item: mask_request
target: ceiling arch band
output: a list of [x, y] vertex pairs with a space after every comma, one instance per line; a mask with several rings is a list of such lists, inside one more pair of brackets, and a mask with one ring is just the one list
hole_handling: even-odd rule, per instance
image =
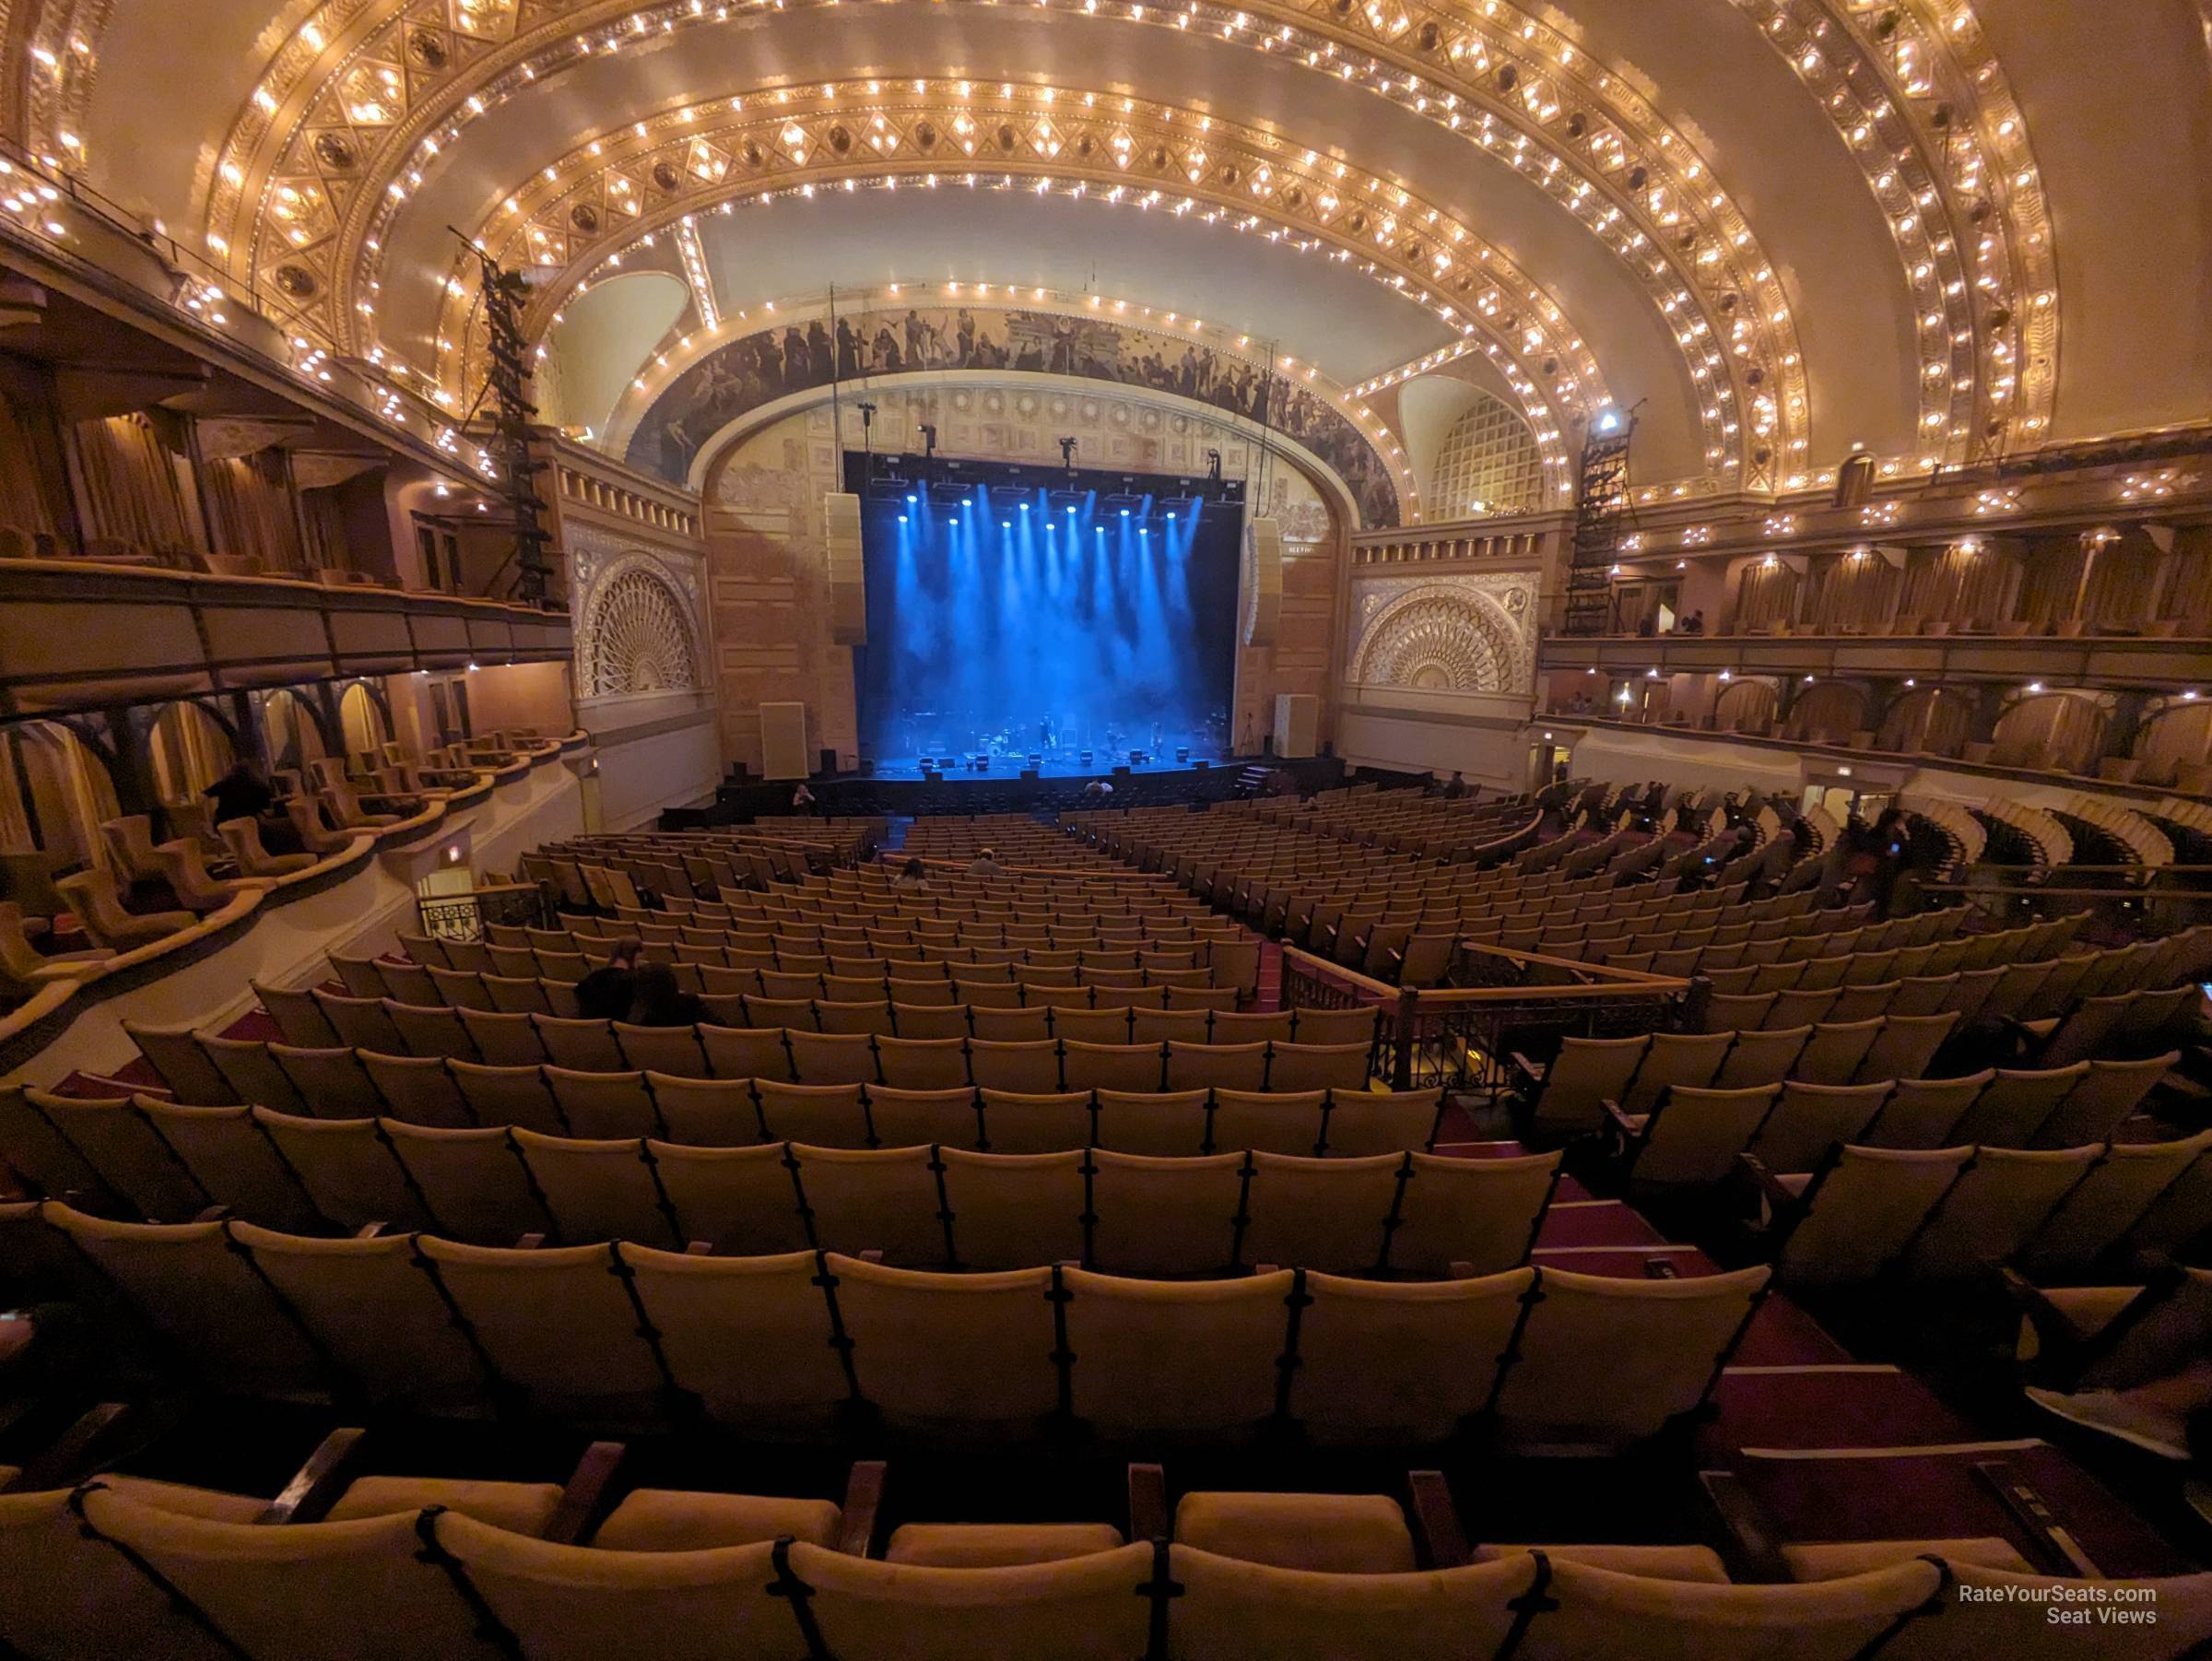
[[[1650, 290], [1684, 349], [1699, 348], [1707, 457], [1729, 485], [1760, 482], [1793, 448], [1810, 414], [1786, 296], [1745, 220], [1687, 138], [1666, 124], [1625, 76], [1607, 71], [1558, 33], [1487, 3], [1481, 17], [1325, 0], [1237, 12], [1086, 1], [1096, 16], [1163, 28], [1203, 28], [1256, 51], [1276, 51], [1371, 90], [1464, 135], [1551, 194]], [[577, 8], [551, 26], [468, 57], [469, 75], [426, 81], [385, 64], [394, 108], [371, 96], [381, 136], [376, 188], [350, 191], [346, 240], [365, 245], [378, 239], [356, 219], [383, 216], [424, 163], [468, 118], [551, 72], [621, 48], [625, 39], [759, 9], [682, 0], [637, 12], [602, 5]], [[316, 103], [264, 85], [228, 142], [209, 201], [210, 239], [225, 252], [269, 216], [270, 154], [300, 148], [301, 116], [280, 133], [271, 115]], [[324, 88], [337, 74], [364, 72], [360, 42], [343, 52], [326, 37]]]
[[[687, 219], [733, 205], [841, 186], [1006, 189], [1009, 182], [1168, 215], [1194, 214], [1349, 264], [1461, 330], [1473, 331], [1521, 405], [1563, 486], [1569, 468], [1562, 412], [1537, 377], [1579, 337], [1552, 300], [1513, 302], [1512, 292], [1525, 279], [1456, 223], [1403, 192], [1379, 200], [1334, 177], [1335, 168], [1256, 147], [1250, 136], [1206, 118], [1147, 119], [1112, 99], [1084, 109], [1080, 95], [1063, 95], [1058, 116], [974, 100], [945, 106], [916, 100], [821, 110], [765, 100], [751, 121], [679, 124], [677, 139], [637, 139], [630, 129], [532, 177], [478, 234], [502, 260], [559, 266], [562, 274], [537, 292], [525, 324], [537, 336], [567, 297], [666, 231], [680, 250]], [[436, 377], [445, 385], [465, 384], [471, 350], [480, 350], [476, 294], [458, 271], [447, 278]], [[1611, 403], [1595, 359], [1582, 348], [1572, 412], [1585, 417]], [[1508, 335], [1500, 315], [1524, 323], [1521, 335]], [[991, 159], [977, 169], [964, 146]]]

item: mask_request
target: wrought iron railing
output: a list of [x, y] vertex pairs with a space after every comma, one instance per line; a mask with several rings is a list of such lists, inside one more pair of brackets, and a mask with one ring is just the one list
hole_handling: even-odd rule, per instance
[[1497, 1097], [1508, 1083], [1507, 1059], [1513, 1049], [1551, 1048], [1562, 1037], [1619, 1037], [1652, 1031], [1665, 1023], [1677, 1002], [1691, 990], [1692, 983], [1464, 941], [1453, 974], [1460, 985], [1412, 989], [1382, 983], [1293, 946], [1281, 948], [1281, 1007], [1331, 1008], [1373, 1007], [1382, 1011], [1372, 1071], [1394, 1090], [1438, 1087]]
[[433, 937], [472, 941], [482, 938], [486, 924], [531, 927], [543, 926], [549, 920], [546, 896], [540, 886], [533, 883], [503, 883], [454, 892], [418, 896], [418, 911], [421, 932]]

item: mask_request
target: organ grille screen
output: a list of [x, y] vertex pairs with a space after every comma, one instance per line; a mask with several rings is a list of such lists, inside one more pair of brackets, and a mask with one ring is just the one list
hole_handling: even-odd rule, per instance
[[588, 695], [694, 689], [699, 681], [688, 621], [682, 603], [665, 583], [648, 571], [632, 570], [611, 578], [594, 598], [585, 630], [585, 682]]
[[1453, 519], [1478, 511], [1496, 512], [1536, 512], [1542, 505], [1542, 468], [1534, 438], [1521, 417], [1499, 401], [1485, 395], [1462, 415], [1444, 437], [1438, 453], [1430, 496], [1438, 515]]

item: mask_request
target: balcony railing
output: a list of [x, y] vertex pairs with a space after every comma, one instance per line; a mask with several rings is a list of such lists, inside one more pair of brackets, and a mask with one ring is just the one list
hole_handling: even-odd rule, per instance
[[1796, 632], [1782, 634], [1682, 634], [1588, 637], [1545, 636], [1538, 644], [1538, 671], [1591, 668], [1639, 676], [1654, 667], [1665, 674], [1791, 672], [1850, 676], [2017, 679], [2024, 676], [2075, 684], [2171, 689], [2201, 683], [2212, 642], [2171, 636], [1866, 633], [1851, 634]]
[[233, 689], [413, 671], [567, 660], [572, 649], [568, 614], [508, 603], [359, 586], [330, 587], [291, 579], [227, 577], [65, 560], [29, 560], [0, 563], [0, 716], [46, 714]]

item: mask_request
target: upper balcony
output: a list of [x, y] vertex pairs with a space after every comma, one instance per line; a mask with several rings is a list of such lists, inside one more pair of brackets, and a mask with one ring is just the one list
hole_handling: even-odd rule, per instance
[[231, 690], [349, 677], [569, 660], [573, 649], [568, 614], [512, 603], [350, 583], [336, 586], [284, 578], [241, 578], [73, 560], [0, 561], [0, 716], [42, 715]]

